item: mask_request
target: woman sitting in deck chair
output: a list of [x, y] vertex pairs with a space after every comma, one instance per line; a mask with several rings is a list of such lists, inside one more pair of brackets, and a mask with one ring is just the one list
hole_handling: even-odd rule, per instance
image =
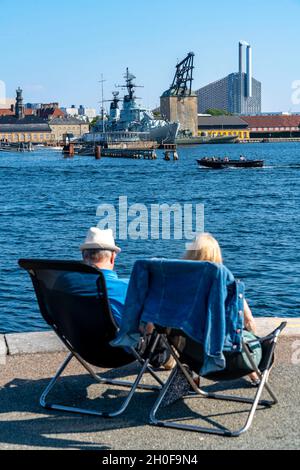
[[[184, 260], [199, 261], [207, 261], [222, 264], [223, 260], [222, 254], [220, 246], [218, 242], [210, 233], [204, 233], [199, 235], [189, 247], [184, 256]], [[248, 304], [246, 300], [244, 300], [244, 322], [245, 330], [249, 332], [247, 335], [247, 339], [251, 341], [255, 339], [256, 331], [256, 326], [254, 318]], [[259, 378], [255, 372], [249, 375], [252, 385], [257, 386], [259, 383]], [[257, 357], [259, 360], [259, 353]]]
[[[214, 248], [219, 245], [211, 238], [211, 256], [205, 242], [202, 246], [193, 244], [185, 257], [190, 259], [180, 260], [152, 259], [139, 260], [135, 263], [131, 276], [122, 321], [118, 335], [110, 344], [116, 347], [135, 347], [139, 342], [141, 324], [153, 325], [152, 338], [160, 338], [166, 346], [176, 363], [150, 414], [150, 423], [156, 425], [228, 436], [238, 436], [247, 431], [251, 425], [257, 406], [274, 406], [278, 401], [269, 384], [269, 374], [274, 361], [274, 353], [278, 339], [287, 323], [282, 323], [276, 330], [263, 338], [259, 338], [243, 328], [253, 329], [254, 320], [245, 300], [245, 286], [223, 265], [220, 248], [214, 253]], [[157, 419], [157, 414], [161, 408], [177, 401], [182, 397], [190, 398], [199, 397], [252, 404], [245, 426], [237, 431], [218, 426], [213, 428], [207, 428], [174, 421]], [[192, 373], [214, 382], [232, 381], [245, 377], [255, 372], [260, 380], [254, 399], [246, 397], [237, 397], [231, 393], [227, 395], [203, 391], [193, 377]], [[260, 400], [264, 389], [271, 395], [271, 401]], [[216, 262], [206, 261], [210, 255]], [[252, 335], [253, 341], [249, 341], [248, 335]]]

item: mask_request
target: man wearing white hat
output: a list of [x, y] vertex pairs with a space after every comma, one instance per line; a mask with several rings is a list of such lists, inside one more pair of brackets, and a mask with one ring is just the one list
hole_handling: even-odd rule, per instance
[[[114, 269], [117, 254], [121, 252], [120, 248], [116, 246], [112, 230], [101, 230], [93, 226], [88, 232], [87, 236], [84, 243], [80, 247], [83, 259], [85, 263], [96, 267], [101, 270], [105, 278], [107, 291], [112, 314], [118, 326], [120, 326], [129, 282], [129, 279], [120, 279]], [[94, 274], [90, 274], [82, 276], [80, 273], [67, 273], [61, 278], [56, 286], [56, 289], [75, 294], [86, 295], [95, 295], [97, 292], [97, 282], [98, 276]], [[160, 357], [157, 360], [156, 368], [162, 365], [168, 370], [176, 364], [171, 355], [171, 363], [170, 361], [170, 355], [164, 346], [159, 352]], [[149, 341], [150, 335], [147, 336]]]
[[[129, 280], [123, 279], [119, 279], [117, 274], [114, 270], [114, 267], [117, 254], [121, 252], [120, 248], [116, 246], [114, 239], [112, 230], [101, 230], [93, 226], [88, 232], [87, 236], [83, 244], [80, 248], [84, 262], [90, 265], [95, 266], [102, 271], [105, 278], [108, 296], [113, 316], [118, 326], [120, 325], [126, 297]], [[86, 295], [95, 295], [97, 292], [97, 282], [98, 276], [94, 274], [90, 274], [83, 276], [79, 273], [66, 273], [57, 282], [56, 289], [73, 294]]]
[[105, 278], [108, 295], [112, 313], [118, 325], [120, 325], [129, 281], [128, 279], [119, 279], [117, 274], [114, 270], [116, 256], [122, 251], [115, 243], [112, 229], [102, 230], [93, 226], [88, 232], [87, 236], [83, 244], [80, 248], [84, 262], [94, 266], [101, 270]]

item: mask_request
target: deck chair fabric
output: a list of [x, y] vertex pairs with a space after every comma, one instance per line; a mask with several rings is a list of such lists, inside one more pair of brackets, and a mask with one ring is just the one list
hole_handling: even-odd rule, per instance
[[[68, 349], [70, 353], [41, 397], [41, 404], [46, 408], [83, 413], [101, 416], [116, 416], [126, 409], [137, 387], [153, 390], [158, 389], [162, 382], [156, 374], [149, 367], [149, 359], [142, 359], [135, 349], [114, 348], [109, 343], [117, 334], [117, 326], [112, 315], [106, 289], [105, 279], [101, 271], [94, 267], [89, 266], [81, 262], [66, 261], [20, 260], [18, 264], [30, 274], [41, 313], [45, 321], [55, 332]], [[131, 391], [119, 410], [111, 413], [103, 413], [46, 403], [46, 398], [65, 368], [74, 356], [93, 377], [99, 383], [130, 387]], [[123, 381], [105, 379], [96, 374], [91, 366], [108, 369], [119, 368], [137, 361], [142, 365], [135, 383]], [[63, 289], [66, 277], [72, 275], [88, 276], [90, 280], [96, 284], [93, 295], [81, 295], [70, 292]], [[160, 385], [156, 386], [140, 385], [141, 378], [146, 370], [150, 372]], [[154, 349], [151, 343], [150, 352]]]
[[224, 369], [226, 365], [223, 351], [242, 351], [242, 342], [244, 299], [244, 284], [235, 280], [232, 274], [225, 266], [207, 262], [200, 262], [157, 259], [137, 261], [133, 269], [130, 281], [120, 330], [117, 337], [112, 343], [116, 346], [135, 346], [139, 338], [139, 331], [140, 323], [151, 323], [181, 330], [191, 338], [203, 345], [204, 358], [201, 373], [205, 374]]
[[[260, 380], [254, 398], [244, 397], [204, 391], [194, 380], [192, 372], [198, 370], [203, 360], [203, 353], [201, 356], [201, 348], [191, 339], [169, 329], [156, 325], [156, 329], [162, 334], [165, 342], [178, 366], [171, 373], [168, 380], [162, 389], [156, 402], [150, 413], [150, 423], [162, 427], [233, 437], [238, 437], [250, 429], [258, 406], [271, 407], [277, 404], [278, 400], [268, 381], [271, 370], [274, 363], [275, 351], [279, 336], [286, 326], [287, 322], [282, 322], [277, 329], [264, 338], [259, 338], [262, 350], [262, 356], [259, 366], [255, 362], [251, 353], [251, 343], [243, 342], [243, 350], [249, 362], [250, 366], [245, 367], [245, 361], [241, 360], [241, 352], [236, 352], [231, 354], [225, 353], [227, 365], [224, 370], [206, 375], [206, 379], [216, 382], [230, 381], [244, 377], [251, 372], [256, 372]], [[245, 424], [236, 430], [227, 428], [222, 425], [211, 427], [205, 427], [193, 424], [180, 423], [178, 418], [158, 419], [158, 414], [161, 409], [171, 404], [178, 399], [183, 397], [188, 398], [200, 398], [242, 403], [251, 405]], [[264, 389], [269, 393], [270, 400], [261, 399]], [[173, 397], [174, 390], [182, 389], [183, 393]], [[180, 378], [179, 384], [174, 385], [178, 377]]]

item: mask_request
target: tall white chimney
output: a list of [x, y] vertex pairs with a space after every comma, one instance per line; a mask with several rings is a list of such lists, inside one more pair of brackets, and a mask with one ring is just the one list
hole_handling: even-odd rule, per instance
[[243, 73], [243, 44], [240, 40], [239, 45], [239, 72], [240, 74]]
[[253, 93], [252, 86], [252, 77], [253, 73], [252, 68], [252, 49], [250, 45], [248, 45], [247, 48], [247, 67], [246, 71], [247, 75], [247, 96], [248, 98], [252, 97]]

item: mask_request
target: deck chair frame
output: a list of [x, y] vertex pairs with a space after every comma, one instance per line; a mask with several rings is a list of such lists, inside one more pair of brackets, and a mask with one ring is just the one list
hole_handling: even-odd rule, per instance
[[[75, 413], [106, 418], [113, 418], [118, 416], [125, 412], [129, 405], [137, 389], [153, 391], [160, 391], [164, 383], [152, 369], [150, 365], [151, 358], [154, 351], [159, 340], [159, 336], [154, 337], [149, 353], [148, 358], [144, 360], [132, 347], [131, 351], [137, 362], [140, 364], [141, 368], [134, 382], [129, 381], [105, 378], [95, 372], [91, 366], [77, 353], [58, 335], [61, 340], [70, 351], [58, 369], [54, 377], [52, 378], [40, 397], [40, 405], [45, 409]], [[116, 410], [111, 412], [104, 412], [75, 407], [66, 405], [62, 405], [48, 402], [47, 397], [55, 386], [72, 359], [75, 358], [98, 384], [118, 386], [126, 388], [130, 388], [130, 390], [120, 407]], [[149, 372], [159, 385], [154, 385], [142, 384], [140, 383], [145, 372]], [[116, 367], [114, 371], [119, 370]]]
[[[105, 378], [95, 372], [92, 366], [77, 353], [67, 339], [60, 332], [54, 323], [50, 326], [61, 341], [69, 351], [66, 357], [49, 383], [43, 392], [40, 398], [40, 405], [45, 409], [75, 413], [106, 418], [112, 418], [121, 415], [128, 407], [137, 389], [153, 391], [160, 391], [164, 383], [154, 371], [150, 365], [151, 359], [161, 335], [154, 333], [148, 346], [147, 351], [147, 356], [144, 360], [139, 353], [134, 348], [130, 348], [133, 358], [131, 365], [137, 362], [141, 367], [134, 382], [123, 380]], [[76, 359], [98, 384], [118, 386], [131, 389], [128, 394], [118, 409], [110, 412], [104, 412], [60, 404], [57, 404], [47, 401], [48, 396], [55, 386], [72, 359]], [[47, 261], [43, 260], [20, 260], [19, 265], [29, 273], [35, 290], [42, 316], [44, 317], [41, 306], [43, 300], [38, 287], [34, 266], [39, 266], [42, 270], [44, 264], [46, 270]], [[142, 377], [146, 371], [154, 378], [158, 385], [146, 384], [141, 384]], [[49, 261], [51, 265], [65, 266], [66, 268], [74, 262]], [[94, 267], [85, 267], [85, 272], [97, 273], [98, 269]], [[127, 366], [125, 365], [110, 370], [118, 371]]]
[[[271, 407], [277, 404], [278, 400], [268, 381], [272, 365], [272, 360], [279, 337], [281, 333], [288, 323], [284, 322], [272, 333], [266, 337], [261, 339], [261, 341], [269, 339], [273, 341], [266, 361], [266, 366], [264, 372], [260, 371], [254, 362], [247, 344], [243, 342], [243, 349], [253, 369], [258, 375], [260, 379], [260, 383], [253, 399], [244, 397], [207, 392], [198, 387], [179, 359], [175, 348], [163, 336], [163, 340], [179, 367], [189, 383], [192, 391], [188, 396], [184, 397], [189, 399], [194, 398], [201, 398], [242, 403], [252, 404], [245, 424], [239, 430], [231, 430], [221, 427], [208, 428], [190, 424], [183, 424], [175, 421], [167, 420], [158, 420], [157, 414], [176, 372], [176, 368], [172, 371], [167, 382], [161, 391], [150, 413], [150, 424], [162, 427], [166, 427], [203, 433], [219, 435], [229, 437], [238, 437], [248, 431], [252, 424], [258, 406]], [[260, 400], [264, 389], [270, 394], [270, 400]]]

